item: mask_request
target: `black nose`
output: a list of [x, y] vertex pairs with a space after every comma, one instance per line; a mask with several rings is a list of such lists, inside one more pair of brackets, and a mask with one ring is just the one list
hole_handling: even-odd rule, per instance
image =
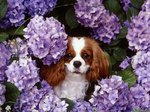
[[81, 66], [81, 62], [79, 61], [74, 61], [74, 63], [73, 64], [75, 68], [79, 68]]

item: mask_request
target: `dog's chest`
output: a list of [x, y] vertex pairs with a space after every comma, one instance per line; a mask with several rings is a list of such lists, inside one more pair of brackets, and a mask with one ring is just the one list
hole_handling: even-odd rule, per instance
[[60, 84], [54, 88], [56, 94], [61, 98], [68, 98], [75, 101], [78, 99], [83, 99], [85, 97], [85, 93], [88, 87], [88, 83], [89, 84], [87, 80], [86, 80], [84, 76], [80, 75], [71, 74], [75, 76], [68, 75], [70, 76], [66, 76], [65, 80]]

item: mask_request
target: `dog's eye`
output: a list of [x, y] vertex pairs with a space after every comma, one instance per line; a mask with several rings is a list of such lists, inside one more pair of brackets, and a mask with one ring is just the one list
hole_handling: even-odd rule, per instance
[[71, 53], [69, 53], [65, 55], [66, 58], [71, 59], [74, 57]]
[[83, 53], [82, 56], [83, 59], [87, 59], [90, 58], [90, 55], [86, 53]]

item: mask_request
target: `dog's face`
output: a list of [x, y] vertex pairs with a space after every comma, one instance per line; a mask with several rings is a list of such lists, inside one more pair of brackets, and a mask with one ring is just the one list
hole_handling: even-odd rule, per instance
[[102, 50], [97, 43], [97, 42], [90, 38], [84, 37], [69, 37], [68, 40], [67, 50], [66, 54], [58, 63], [53, 65], [49, 67], [48, 66], [44, 66], [41, 73], [43, 78], [48, 81], [51, 85], [56, 85], [66, 78], [65, 77], [68, 72], [72, 74], [72, 75], [75, 74], [82, 75], [84, 74], [87, 80], [90, 81], [94, 81], [98, 79], [98, 78], [105, 77], [108, 75], [108, 68], [109, 64], [104, 52]]
[[65, 65], [66, 70], [72, 73], [81, 74], [86, 74], [90, 67], [92, 62], [93, 57], [92, 50], [90, 46], [88, 46], [88, 43], [85, 38], [78, 38], [72, 37], [74, 38], [69, 38], [68, 47], [67, 52], [64, 58], [65, 58]]

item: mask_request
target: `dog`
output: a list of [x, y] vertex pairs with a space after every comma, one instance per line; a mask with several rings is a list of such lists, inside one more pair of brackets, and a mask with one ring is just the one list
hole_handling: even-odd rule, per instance
[[60, 59], [60, 60], [57, 64], [53, 64], [50, 66], [42, 66], [41, 70], [41, 74], [42, 78], [46, 80], [51, 86], [54, 86], [54, 91], [59, 98], [67, 98], [71, 100], [76, 101], [79, 99], [84, 99], [86, 95], [86, 92], [90, 84], [91, 83], [96, 81], [101, 78], [106, 77], [108, 76], [108, 72], [109, 64], [108, 60], [105, 54], [96, 41], [91, 38], [85, 37], [68, 37], [68, 43], [67, 48], [66, 55]]

